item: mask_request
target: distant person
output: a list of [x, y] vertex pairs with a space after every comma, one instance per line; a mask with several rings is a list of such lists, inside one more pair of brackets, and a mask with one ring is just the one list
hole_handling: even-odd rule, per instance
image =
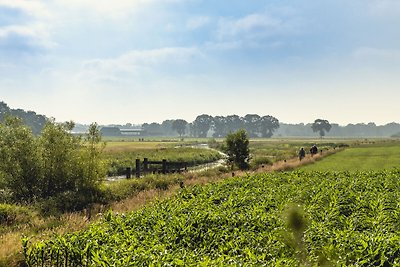
[[315, 144], [311, 147], [310, 152], [311, 156], [313, 156], [313, 155], [318, 153], [318, 149], [316, 145]]
[[299, 160], [301, 161], [305, 156], [305, 151], [303, 147], [302, 147], [299, 152]]

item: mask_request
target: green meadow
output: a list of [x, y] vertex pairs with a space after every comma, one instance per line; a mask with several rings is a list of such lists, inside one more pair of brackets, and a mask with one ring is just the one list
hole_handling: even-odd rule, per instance
[[368, 145], [364, 146], [347, 148], [343, 151], [324, 158], [314, 164], [304, 166], [299, 169], [309, 171], [361, 171], [378, 170], [391, 169], [396, 167], [400, 167], [400, 143], [396, 142], [392, 142], [388, 143]]

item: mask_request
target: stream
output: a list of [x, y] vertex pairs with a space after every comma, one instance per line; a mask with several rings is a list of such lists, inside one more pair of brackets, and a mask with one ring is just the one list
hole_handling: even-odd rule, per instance
[[[222, 157], [222, 158], [216, 161], [189, 167], [187, 168], [188, 172], [194, 173], [196, 172], [200, 172], [208, 170], [217, 168], [225, 165], [227, 156], [226, 154], [222, 152], [208, 146], [208, 144], [200, 144], [196, 145], [191, 145], [186, 147], [209, 149], [218, 152]], [[116, 176], [106, 177], [105, 180], [106, 183], [109, 183], [117, 181], [124, 179], [127, 179], [125, 174], [121, 176]], [[178, 146], [175, 148], [179, 148], [184, 146]], [[134, 178], [134, 173], [132, 173], [132, 178]]]

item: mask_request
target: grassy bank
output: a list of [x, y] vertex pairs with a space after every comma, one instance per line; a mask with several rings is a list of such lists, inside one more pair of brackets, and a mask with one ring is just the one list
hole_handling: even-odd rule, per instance
[[359, 147], [352, 147], [347, 149], [341, 153], [325, 158], [316, 164], [302, 167], [301, 170], [312, 171], [327, 171], [331, 170], [342, 171], [361, 171], [390, 169], [394, 167], [400, 167], [400, 144], [397, 142], [389, 142], [387, 143], [381, 143], [364, 145]]

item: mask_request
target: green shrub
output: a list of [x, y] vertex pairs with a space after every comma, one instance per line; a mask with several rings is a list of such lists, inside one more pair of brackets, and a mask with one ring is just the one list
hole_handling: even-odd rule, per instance
[[106, 191], [95, 188], [86, 188], [79, 191], [65, 191], [49, 198], [43, 200], [38, 203], [40, 209], [43, 214], [48, 215], [57, 215], [66, 212], [83, 210], [85, 208], [89, 206], [93, 203], [97, 203], [104, 204], [108, 202], [109, 198], [106, 194]]
[[21, 206], [9, 204], [0, 204], [0, 224], [12, 225], [13, 224], [25, 223], [29, 222], [33, 215], [32, 210], [31, 212], [29, 208]]
[[273, 163], [273, 162], [270, 157], [263, 156], [259, 156], [254, 158], [253, 158], [250, 163], [250, 164], [252, 168], [258, 168], [259, 166], [266, 165], [272, 165]]
[[81, 209], [85, 204], [99, 200], [98, 188], [100, 180], [105, 177], [105, 166], [101, 156], [100, 133], [97, 124], [91, 125], [85, 139], [71, 134], [70, 132], [74, 126], [73, 122], [57, 123], [48, 120], [39, 138], [34, 136], [27, 126], [23, 125], [21, 119], [9, 117], [0, 126], [0, 199], [7, 198], [20, 203], [48, 200], [43, 206], [52, 208], [59, 207], [63, 211]]

